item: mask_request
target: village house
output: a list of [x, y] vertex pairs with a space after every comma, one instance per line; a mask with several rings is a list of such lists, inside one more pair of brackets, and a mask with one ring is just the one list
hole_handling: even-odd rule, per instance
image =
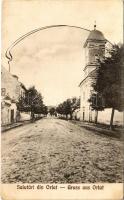
[[19, 81], [17, 76], [16, 75], [12, 75], [7, 69], [2, 66], [1, 69], [1, 124], [3, 125], [7, 125], [15, 122], [19, 120], [19, 110], [18, 112], [16, 104], [18, 101], [20, 96], [24, 96], [25, 94], [26, 89], [24, 85], [20, 82]]
[[[102, 60], [104, 56], [106, 56], [108, 55], [107, 48], [111, 46], [107, 39], [104, 37], [103, 33], [98, 30], [96, 30], [96, 24], [94, 27], [94, 30], [91, 31], [87, 39], [84, 44], [84, 54], [85, 64], [83, 68], [83, 79], [79, 85], [80, 89], [80, 95], [81, 99], [80, 108], [80, 120], [83, 121], [87, 121], [94, 122], [95, 120], [95, 111], [93, 111], [90, 105], [90, 102], [88, 102], [88, 99], [90, 99], [91, 94], [93, 91], [93, 89], [91, 85], [92, 80], [92, 76], [94, 76], [95, 70], [99, 65], [98, 60], [98, 59]], [[110, 120], [111, 113], [111, 109], [106, 109], [103, 111], [99, 111], [98, 118], [98, 122], [104, 123], [108, 124]], [[114, 122], [116, 124], [122, 124], [123, 119], [123, 115], [121, 112], [115, 111]]]

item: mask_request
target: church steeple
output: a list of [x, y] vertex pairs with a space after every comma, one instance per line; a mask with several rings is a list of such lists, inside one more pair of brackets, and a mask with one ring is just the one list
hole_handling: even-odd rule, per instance
[[98, 59], [102, 60], [105, 54], [105, 46], [106, 40], [102, 32], [101, 32], [97, 30], [96, 29], [96, 21], [94, 25], [94, 30], [91, 31], [84, 45], [85, 51], [85, 69], [84, 67], [85, 76], [86, 76], [99, 65], [98, 60]]

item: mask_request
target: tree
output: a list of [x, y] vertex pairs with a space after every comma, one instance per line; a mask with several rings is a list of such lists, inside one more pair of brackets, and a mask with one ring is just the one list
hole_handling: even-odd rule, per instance
[[63, 103], [62, 103], [58, 105], [56, 109], [56, 112], [60, 114], [61, 115], [65, 114], [64, 113]]
[[56, 111], [57, 110], [53, 107], [51, 107], [49, 111], [51, 116], [55, 115]]
[[70, 114], [71, 119], [72, 119], [72, 115], [74, 111], [80, 107], [80, 99], [75, 97], [74, 97], [72, 98], [71, 99], [71, 103], [70, 101], [71, 105]]
[[46, 107], [43, 103], [43, 112], [41, 112], [45, 115], [49, 114], [48, 113], [48, 110], [47, 105]]
[[43, 113], [42, 114], [47, 111], [47, 109], [43, 103], [43, 98], [41, 94], [35, 89], [35, 86], [34, 86], [32, 87], [31, 87], [26, 91], [25, 96], [21, 97], [23, 96], [20, 97], [18, 102], [17, 105], [17, 109], [20, 111], [31, 112], [31, 120], [34, 120], [34, 114], [39, 114]]
[[103, 111], [104, 109], [104, 101], [103, 97], [99, 94], [95, 92], [92, 92], [90, 98], [88, 100], [90, 103], [91, 108], [92, 106], [92, 110], [95, 110], [95, 124], [97, 124], [98, 116], [98, 111]]
[[62, 114], [66, 116], [66, 120], [67, 118], [67, 116], [70, 115], [70, 119], [72, 119], [72, 115], [74, 111], [78, 108], [79, 108], [80, 104], [80, 100], [78, 98], [74, 97], [69, 99], [68, 99], [63, 102], [64, 103], [59, 104], [57, 108], [56, 107], [56, 111], [60, 114]]
[[[104, 109], [105, 108], [112, 108], [112, 110], [110, 122], [110, 127], [112, 130], [113, 126], [114, 112], [115, 110], [122, 111], [124, 110], [124, 84], [123, 80], [124, 74], [124, 45], [118, 46], [119, 45], [114, 45], [111, 51], [109, 52], [110, 56], [105, 58], [103, 61], [99, 61], [100, 65], [99, 66], [96, 70], [96, 75], [93, 79], [92, 84], [94, 91], [100, 96], [101, 96], [104, 101]], [[99, 107], [102, 108], [103, 106], [103, 105]], [[92, 94], [91, 97], [92, 99]]]

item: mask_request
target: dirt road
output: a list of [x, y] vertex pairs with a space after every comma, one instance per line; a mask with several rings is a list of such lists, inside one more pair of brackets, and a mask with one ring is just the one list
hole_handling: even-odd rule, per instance
[[106, 182], [122, 182], [122, 143], [116, 139], [98, 135], [82, 128], [77, 125], [75, 125], [70, 122], [58, 119], [49, 119], [45, 118], [47, 119], [42, 119], [32, 124], [28, 124], [24, 126], [2, 133], [1, 140], [2, 138], [2, 182], [5, 183], [73, 183], [83, 183]]

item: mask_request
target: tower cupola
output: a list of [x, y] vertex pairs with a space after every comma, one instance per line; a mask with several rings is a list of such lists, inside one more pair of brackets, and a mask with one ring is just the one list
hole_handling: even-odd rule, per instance
[[105, 54], [105, 45], [107, 41], [102, 32], [96, 29], [96, 25], [94, 25], [94, 30], [91, 31], [85, 43], [84, 42], [85, 56], [85, 65], [84, 70], [85, 76], [86, 76], [99, 65], [98, 60], [102, 60], [104, 58]]
[[91, 41], [96, 42], [106, 42], [106, 40], [102, 32], [99, 31], [95, 29], [91, 31], [84, 45], [84, 48], [87, 46], [88, 42], [93, 42]]

